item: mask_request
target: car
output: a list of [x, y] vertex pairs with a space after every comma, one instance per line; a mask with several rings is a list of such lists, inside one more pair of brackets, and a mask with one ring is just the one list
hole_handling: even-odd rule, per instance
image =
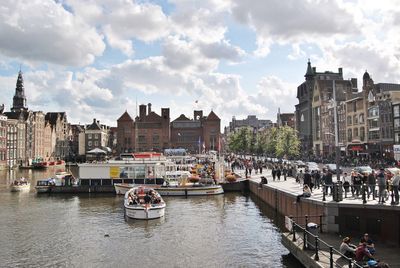
[[[323, 167], [327, 170], [333, 173], [336, 173], [337, 172], [337, 168], [336, 164], [327, 164]], [[339, 173], [342, 174], [342, 169], [339, 168]]]

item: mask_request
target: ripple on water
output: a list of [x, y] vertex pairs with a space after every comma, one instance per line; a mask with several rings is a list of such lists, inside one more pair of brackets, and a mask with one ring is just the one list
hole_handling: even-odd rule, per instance
[[281, 256], [287, 254], [287, 250], [281, 245], [279, 232], [251, 199], [237, 194], [227, 194], [213, 197], [177, 198], [164, 198], [167, 203], [165, 218], [149, 221], [125, 220], [122, 204], [123, 198], [111, 196], [79, 196], [38, 196], [32, 194], [22, 197], [8, 193], [0, 193], [0, 232], [0, 258], [5, 266], [60, 267], [206, 267], [272, 267], [267, 264], [272, 264], [276, 267], [284, 267]]

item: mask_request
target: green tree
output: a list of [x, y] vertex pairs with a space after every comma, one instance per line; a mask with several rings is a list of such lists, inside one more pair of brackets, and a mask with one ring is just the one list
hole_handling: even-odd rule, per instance
[[230, 134], [228, 138], [228, 146], [230, 151], [237, 153], [246, 153], [250, 152], [252, 141], [253, 136], [252, 132], [252, 128], [244, 127], [239, 129], [235, 132]]
[[299, 155], [300, 149], [300, 141], [297, 135], [297, 131], [294, 129], [288, 126], [284, 126], [277, 129], [276, 142], [275, 148], [276, 156], [279, 157], [294, 157]]
[[264, 139], [264, 151], [269, 155], [275, 156], [276, 155], [276, 151], [278, 135], [278, 129], [276, 128], [270, 128], [266, 133]]

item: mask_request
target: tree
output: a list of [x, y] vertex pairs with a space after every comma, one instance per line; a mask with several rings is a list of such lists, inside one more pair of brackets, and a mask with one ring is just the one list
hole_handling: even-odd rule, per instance
[[239, 129], [235, 132], [230, 134], [228, 138], [228, 146], [230, 151], [237, 153], [246, 153], [250, 152], [252, 141], [253, 136], [252, 129], [247, 127], [244, 127]]
[[276, 149], [278, 134], [278, 129], [276, 128], [273, 128], [269, 129], [265, 136], [265, 141], [264, 143], [265, 149], [264, 149], [267, 154], [275, 156], [276, 154]]
[[297, 131], [294, 129], [288, 126], [283, 126], [285, 127], [281, 127], [277, 130], [276, 151], [276, 156], [279, 157], [288, 157], [286, 158], [298, 156], [300, 151], [300, 141], [297, 135]]

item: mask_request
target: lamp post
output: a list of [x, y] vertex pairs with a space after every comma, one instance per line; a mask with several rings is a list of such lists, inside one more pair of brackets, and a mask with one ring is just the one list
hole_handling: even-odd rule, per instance
[[335, 134], [334, 132], [335, 138], [335, 155], [336, 169], [337, 181], [340, 181], [340, 171], [339, 167], [340, 157], [340, 151], [338, 139], [339, 139], [338, 134], [339, 129], [337, 116], [337, 112], [336, 93], [336, 87], [335, 80], [333, 80], [333, 98], [334, 118], [334, 128]]

